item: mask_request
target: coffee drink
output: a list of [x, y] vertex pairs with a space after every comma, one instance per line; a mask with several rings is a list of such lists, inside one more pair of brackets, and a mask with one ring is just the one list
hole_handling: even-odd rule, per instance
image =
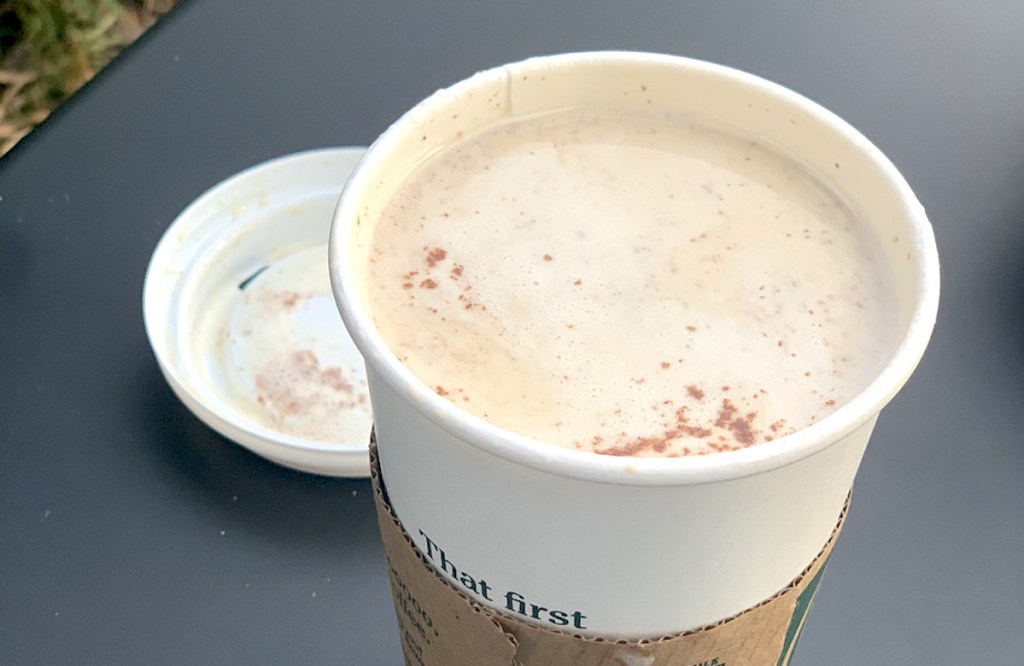
[[640, 456], [704, 455], [772, 441], [821, 420], [866, 387], [893, 351], [891, 283], [877, 242], [821, 177], [757, 139], [687, 117], [567, 110], [511, 120], [465, 138], [425, 159], [405, 178], [377, 220], [365, 276], [369, 311], [388, 346], [423, 383], [461, 408], [503, 428], [558, 446], [611, 455]]

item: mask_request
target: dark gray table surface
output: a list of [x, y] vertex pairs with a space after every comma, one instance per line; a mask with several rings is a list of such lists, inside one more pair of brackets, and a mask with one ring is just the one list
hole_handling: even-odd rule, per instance
[[757, 73], [812, 97], [855, 124], [899, 166], [931, 214], [943, 263], [943, 301], [934, 340], [917, 374], [882, 417], [856, 484], [852, 510], [794, 660], [796, 666], [881, 664], [1020, 664], [1024, 659], [1024, 91], [1024, 5], [1016, 0], [867, 2], [506, 2], [500, 3], [187, 0], [0, 162], [0, 664], [399, 664], [401, 657], [367, 481], [319, 478], [278, 468], [214, 434], [179, 404], [163, 380], [144, 335], [140, 294], [145, 266], [160, 235], [177, 213], [206, 188], [236, 171], [273, 156], [319, 146], [366, 144], [423, 95], [480, 69], [535, 54], [608, 48], [660, 51], [704, 58]]

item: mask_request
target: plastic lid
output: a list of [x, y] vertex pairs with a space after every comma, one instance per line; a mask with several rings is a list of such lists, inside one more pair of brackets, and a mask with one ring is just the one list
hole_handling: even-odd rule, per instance
[[368, 476], [368, 443], [372, 421], [364, 362], [340, 319], [329, 282], [327, 243], [334, 207], [349, 175], [365, 148], [331, 148], [290, 155], [259, 164], [211, 188], [173, 221], [153, 253], [146, 276], [143, 309], [147, 333], [164, 376], [185, 405], [212, 428], [256, 453], [285, 466], [304, 471], [334, 476]]

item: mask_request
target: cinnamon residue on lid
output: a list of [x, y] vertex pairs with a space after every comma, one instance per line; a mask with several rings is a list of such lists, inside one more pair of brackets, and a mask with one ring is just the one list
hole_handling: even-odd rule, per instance
[[444, 260], [447, 255], [447, 251], [440, 247], [436, 247], [429, 250], [426, 248], [423, 249], [427, 251], [426, 258], [427, 266], [432, 268], [440, 261]]

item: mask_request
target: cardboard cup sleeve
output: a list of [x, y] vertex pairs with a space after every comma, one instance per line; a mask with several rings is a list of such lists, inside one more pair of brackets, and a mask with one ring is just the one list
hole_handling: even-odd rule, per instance
[[390, 582], [406, 666], [784, 666], [788, 664], [834, 544], [844, 522], [848, 505], [842, 512], [830, 539], [806, 569], [782, 591], [754, 606], [717, 623], [675, 635], [632, 641], [578, 636], [533, 625], [486, 608], [461, 593], [428, 563], [391, 511], [379, 469], [375, 444], [371, 442], [371, 476], [380, 531], [387, 556]]

